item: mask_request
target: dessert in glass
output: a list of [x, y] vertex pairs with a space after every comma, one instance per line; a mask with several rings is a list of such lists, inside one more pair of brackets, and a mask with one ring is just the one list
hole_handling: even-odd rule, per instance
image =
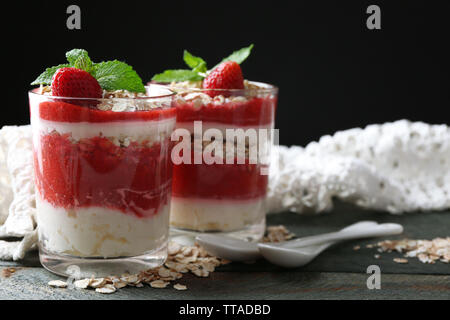
[[[215, 232], [251, 241], [258, 241], [264, 235], [266, 210], [265, 202], [268, 183], [269, 154], [273, 136], [274, 121], [278, 89], [272, 85], [244, 80], [239, 65], [235, 62], [228, 61], [221, 64], [213, 70], [203, 80], [173, 81], [169, 87], [178, 93], [174, 104], [177, 109], [177, 132], [182, 128], [191, 135], [191, 162], [181, 161], [174, 163], [170, 225], [174, 237], [191, 233]], [[218, 139], [222, 139], [223, 152], [218, 156], [214, 154], [216, 161], [207, 161], [205, 152], [212, 143], [216, 143]], [[212, 138], [206, 138], [208, 130], [213, 133], [218, 133]], [[259, 161], [263, 155], [266, 161]], [[202, 158], [201, 163], [194, 161]], [[173, 150], [178, 152], [177, 145]]]
[[[74, 276], [74, 265], [77, 277], [106, 276], [134, 273], [161, 265], [167, 256], [172, 170], [170, 160], [172, 144], [170, 137], [175, 125], [176, 111], [173, 105], [173, 92], [164, 87], [155, 85], [136, 92], [120, 89], [114, 90], [98, 89], [94, 79], [72, 67], [58, 69], [52, 79], [51, 86], [42, 86], [29, 92], [30, 111], [33, 134], [33, 145], [40, 258], [42, 265], [49, 270], [58, 274]], [[71, 92], [70, 97], [60, 93]]]

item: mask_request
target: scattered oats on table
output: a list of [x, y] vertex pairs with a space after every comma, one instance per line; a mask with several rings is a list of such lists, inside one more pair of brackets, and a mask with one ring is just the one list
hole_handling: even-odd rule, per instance
[[95, 289], [96, 292], [104, 294], [110, 294], [115, 292], [116, 290], [115, 286], [114, 286], [111, 284], [107, 284], [103, 286]]
[[4, 268], [2, 271], [2, 277], [7, 278], [8, 278], [14, 274], [18, 269], [19, 268], [9, 267], [8, 268]]
[[170, 283], [168, 282], [166, 282], [162, 280], [155, 280], [151, 282], [150, 283], [151, 287], [156, 288], [163, 288], [168, 287], [166, 286]]
[[388, 252], [397, 251], [395, 252], [403, 253], [405, 258], [410, 258], [414, 257], [423, 263], [435, 264], [437, 260], [446, 263], [450, 263], [450, 236], [445, 238], [436, 238], [432, 240], [413, 240], [409, 239], [395, 240], [387, 240], [379, 242], [376, 245], [379, 252]]
[[[143, 271], [138, 274], [124, 274], [120, 276], [115, 276], [100, 278], [89, 278], [76, 280], [74, 284], [76, 288], [85, 289], [94, 288], [96, 292], [104, 294], [114, 293], [119, 289], [127, 286], [142, 287], [147, 284], [154, 288], [165, 288], [173, 281], [181, 279], [185, 273], [191, 273], [199, 277], [207, 277], [219, 266], [231, 263], [231, 261], [213, 256], [209, 255], [206, 250], [196, 243], [192, 246], [183, 246], [178, 243], [171, 241], [168, 245], [168, 256], [164, 265], [157, 268]], [[286, 229], [286, 227], [280, 225], [268, 227], [266, 235], [262, 241], [265, 242], [277, 242], [289, 240], [295, 236]], [[49, 285], [53, 287], [67, 287], [67, 283], [59, 280], [49, 281]], [[187, 290], [187, 286], [177, 283], [172, 287], [177, 290]]]
[[138, 275], [130, 275], [128, 276], [124, 276], [120, 278], [120, 280], [126, 283], [131, 284], [137, 284], [139, 281]]
[[402, 258], [394, 258], [393, 261], [397, 263], [405, 264], [409, 262], [408, 259]]
[[180, 284], [179, 285], [178, 283], [173, 286], [176, 290], [187, 290], [187, 286]]
[[49, 281], [48, 284], [49, 286], [59, 288], [65, 288], [67, 287], [67, 283], [65, 281], [57, 280], [51, 280], [53, 281]]
[[292, 239], [295, 235], [292, 233], [290, 233], [286, 227], [282, 225], [278, 225], [280, 226], [271, 226], [267, 227], [267, 229], [266, 236], [264, 237], [262, 242], [280, 242]]
[[115, 281], [117, 282], [113, 282], [113, 286], [114, 285], [116, 289], [119, 289], [127, 286], [128, 284], [126, 282], [120, 281]]
[[91, 281], [91, 279], [86, 278], [88, 279], [83, 279], [74, 281], [74, 286], [77, 288], [82, 289], [86, 289], [89, 285]]
[[104, 286], [107, 282], [108, 281], [104, 278], [100, 278], [96, 279], [92, 279], [89, 284], [90, 287], [95, 288], [100, 288]]

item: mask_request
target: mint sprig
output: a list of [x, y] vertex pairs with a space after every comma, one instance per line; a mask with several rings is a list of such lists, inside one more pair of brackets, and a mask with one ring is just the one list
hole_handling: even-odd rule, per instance
[[254, 44], [251, 44], [250, 46], [242, 48], [242, 49], [235, 51], [229, 56], [223, 59], [220, 63], [216, 65], [213, 69], [215, 68], [222, 63], [228, 61], [233, 61], [239, 64], [240, 64], [246, 60], [250, 54], [254, 46]]
[[[184, 49], [183, 56], [183, 60], [191, 70], [185, 69], [172, 69], [166, 70], [162, 73], [157, 74], [152, 77], [152, 81], [165, 82], [197, 81], [203, 80], [206, 76], [208, 71], [206, 61], [200, 57], [192, 55], [191, 53]], [[229, 61], [234, 61], [239, 64], [243, 63], [247, 59], [251, 52], [254, 46], [252, 43], [250, 46], [241, 49], [234, 52], [223, 60], [213, 68], [210, 71], [214, 70], [217, 66], [224, 62]]]
[[97, 80], [102, 88], [109, 91], [118, 90], [126, 90], [132, 92], [144, 92], [146, 91], [141, 79], [133, 68], [127, 64], [123, 62], [116, 60], [108, 61], [95, 64], [93, 70], [92, 74]]
[[199, 73], [199, 72], [203, 72], [203, 73], [207, 71], [207, 66], [205, 60], [199, 57], [197, 57], [193, 55], [186, 50], [184, 50], [183, 59], [188, 66], [192, 69], [192, 71]]
[[145, 87], [140, 77], [132, 67], [125, 63], [117, 60], [95, 63], [90, 59], [87, 51], [83, 49], [72, 49], [65, 54], [69, 64], [62, 64], [54, 67], [48, 68], [34, 81], [30, 84], [35, 85], [50, 85], [54, 74], [59, 69], [65, 67], [74, 67], [90, 73], [99, 83], [102, 89], [111, 91], [118, 90], [125, 90], [133, 92], [146, 92]]
[[90, 59], [86, 50], [82, 49], [73, 49], [67, 52], [66, 53], [66, 58], [70, 65], [75, 65], [76, 61], [80, 59], [89, 60], [90, 62]]
[[192, 70], [189, 70], [179, 69], [177, 70], [167, 70], [162, 73], [155, 75], [152, 79], [152, 80], [160, 82], [164, 82], [181, 81], [196, 81], [204, 79], [196, 72]]
[[54, 74], [58, 69], [72, 66], [69, 64], [63, 64], [48, 68], [35, 79], [31, 84], [32, 85], [50, 85]]
[[93, 69], [93, 63], [89, 57], [87, 51], [83, 49], [74, 49], [66, 53], [66, 57], [70, 65], [76, 68], [81, 69], [89, 73], [92, 73]]
[[171, 69], [167, 70], [162, 73], [154, 75], [152, 78], [153, 81], [164, 82], [170, 82], [174, 81], [178, 82], [183, 81], [198, 81], [204, 78], [203, 74], [207, 71], [206, 61], [200, 57], [195, 56], [190, 53], [186, 50], [184, 50], [183, 57], [184, 61], [191, 70], [185, 69]]

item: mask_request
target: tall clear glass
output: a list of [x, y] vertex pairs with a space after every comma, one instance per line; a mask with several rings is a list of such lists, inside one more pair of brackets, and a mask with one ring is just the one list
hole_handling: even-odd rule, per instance
[[172, 170], [170, 159], [172, 145], [170, 137], [176, 123], [176, 110], [173, 105], [173, 92], [164, 87], [155, 85], [148, 88], [148, 96], [96, 99], [59, 97], [38, 93], [37, 89], [29, 92], [30, 111], [33, 134], [33, 146], [40, 261], [45, 268], [60, 275], [82, 277], [120, 275], [127, 272], [134, 273], [161, 265], [167, 256]]
[[[204, 89], [172, 87], [178, 94], [175, 100], [177, 111], [177, 131], [179, 139], [173, 153], [179, 157], [174, 163], [171, 213], [170, 222], [174, 235], [190, 233], [215, 232], [252, 241], [260, 240], [265, 230], [266, 207], [265, 203], [268, 181], [268, 170], [270, 155], [270, 150], [273, 140], [275, 113], [277, 102], [278, 88], [264, 83], [249, 82], [243, 90]], [[187, 148], [186, 138], [190, 140], [191, 149]]]

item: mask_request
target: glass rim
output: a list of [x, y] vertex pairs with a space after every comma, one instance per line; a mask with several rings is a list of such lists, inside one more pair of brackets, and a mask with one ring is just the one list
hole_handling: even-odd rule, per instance
[[219, 92], [228, 92], [235, 93], [244, 92], [242, 93], [250, 92], [265, 93], [278, 94], [279, 88], [274, 85], [262, 82], [252, 81], [248, 81], [249, 85], [250, 84], [256, 85], [258, 88], [231, 89], [206, 89], [202, 88], [175, 86], [177, 85], [171, 86], [170, 83], [165, 84], [157, 83], [152, 83], [150, 82], [146, 85], [159, 85], [167, 87], [173, 90], [181, 90], [185, 91], [206, 92], [212, 92], [210, 91]]
[[74, 97], [58, 96], [42, 94], [34, 91], [39, 90], [39, 87], [29, 90], [28, 93], [37, 96], [44, 97], [50, 99], [57, 99], [55, 100], [62, 99], [66, 100], [68, 99], [85, 101], [89, 100], [90, 101], [94, 100], [98, 101], [119, 100], [148, 100], [165, 98], [174, 97], [177, 93], [166, 86], [158, 84], [148, 84], [144, 86], [147, 93], [147, 89], [151, 86], [157, 86], [171, 93], [153, 96], [148, 96], [126, 97], [97, 98], [81, 97]]

